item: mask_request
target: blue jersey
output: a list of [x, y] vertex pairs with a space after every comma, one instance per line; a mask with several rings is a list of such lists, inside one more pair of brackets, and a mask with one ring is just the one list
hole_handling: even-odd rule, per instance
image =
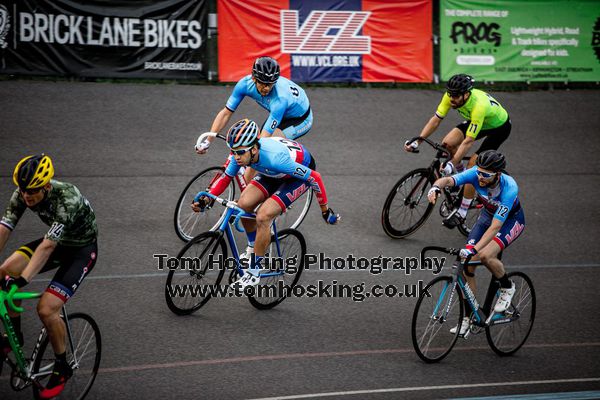
[[271, 113], [266, 122], [263, 129], [272, 134], [279, 125], [283, 119], [296, 118], [300, 117], [307, 113], [310, 105], [308, 98], [304, 90], [293, 82], [283, 77], [279, 78], [267, 96], [262, 96], [258, 91], [250, 75], [247, 75], [238, 82], [227, 102], [226, 106], [231, 112], [235, 111], [245, 96], [251, 97], [262, 107]]
[[520, 207], [518, 196], [518, 186], [515, 180], [507, 174], [501, 174], [499, 183], [494, 188], [480, 187], [477, 176], [477, 167], [475, 166], [465, 171], [452, 176], [457, 187], [465, 184], [469, 184], [473, 185], [477, 193], [479, 199], [487, 211], [500, 221], [504, 222], [511, 212], [516, 212]]
[[[275, 178], [287, 178], [292, 177], [307, 181], [312, 171], [308, 166], [312, 158], [307, 149], [302, 145], [298, 143], [284, 138], [277, 137], [259, 138], [260, 147], [258, 161], [249, 165], [254, 169], [263, 175]], [[236, 175], [240, 168], [236, 162], [233, 155], [230, 155], [227, 163], [226, 174], [232, 177]]]

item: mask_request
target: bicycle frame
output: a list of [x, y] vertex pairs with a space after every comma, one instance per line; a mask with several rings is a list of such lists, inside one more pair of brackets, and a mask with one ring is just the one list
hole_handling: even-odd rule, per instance
[[[469, 259], [461, 259], [457, 249], [432, 246], [427, 246], [421, 252], [421, 262], [424, 262], [426, 252], [433, 250], [456, 256], [456, 260], [453, 265], [451, 274], [452, 280], [442, 291], [434, 309], [433, 314], [434, 319], [438, 314], [447, 290], [451, 289], [451, 295], [446, 301], [441, 319], [445, 320], [450, 311], [454, 293], [454, 288], [458, 285], [462, 298], [466, 300], [470, 307], [472, 312], [474, 325], [484, 328], [500, 324], [509, 323], [520, 318], [520, 313], [515, 308], [515, 312], [509, 315], [506, 313], [497, 314], [492, 309], [492, 302], [499, 288], [499, 282], [492, 276], [488, 289], [483, 307], [481, 307], [467, 282], [463, 277], [463, 273], [465, 265], [477, 266], [483, 264], [479, 261], [473, 262]], [[467, 310], [464, 311], [466, 316]]]
[[[239, 207], [234, 201], [230, 201], [216, 196], [204, 191], [200, 191], [193, 200], [196, 201], [202, 196], [210, 197], [227, 208], [221, 221], [219, 226], [215, 232], [219, 232], [221, 236], [225, 235], [233, 256], [235, 258], [237, 265], [237, 269], [242, 277], [245, 271], [241, 268], [239, 257], [239, 251], [237, 245], [231, 226], [234, 225], [239, 232], [244, 232], [238, 225], [240, 219], [243, 218], [255, 219], [256, 215], [252, 213], [248, 213]], [[275, 243], [278, 255], [281, 255], [281, 251], [278, 238], [277, 237], [277, 230], [275, 221], [273, 221], [272, 228], [275, 239]], [[281, 272], [267, 272], [258, 274], [261, 278], [265, 277], [282, 275], [283, 271]]]
[[[52, 373], [51, 365], [37, 373], [32, 375], [33, 364], [46, 333], [46, 329], [44, 326], [41, 330], [36, 343], [32, 352], [31, 359], [28, 364], [9, 316], [7, 307], [5, 303], [12, 309], [17, 312], [22, 313], [25, 309], [14, 304], [14, 300], [24, 300], [40, 298], [43, 293], [29, 292], [17, 292], [18, 288], [14, 285], [9, 292], [0, 291], [0, 315], [6, 332], [15, 357], [15, 363], [8, 359], [7, 360], [12, 369], [16, 371], [21, 379], [25, 381], [25, 387], [30, 383], [37, 383], [37, 379]], [[73, 344], [71, 328], [68, 322], [66, 307], [63, 305], [62, 310], [65, 321], [67, 336], [70, 348], [74, 359], [74, 364], [70, 366], [74, 369], [78, 368], [79, 362]]]

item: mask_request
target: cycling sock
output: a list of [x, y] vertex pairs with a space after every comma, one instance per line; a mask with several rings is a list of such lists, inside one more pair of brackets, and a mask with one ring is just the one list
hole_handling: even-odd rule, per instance
[[461, 217], [465, 218], [469, 208], [471, 204], [473, 199], [468, 199], [464, 197], [463, 197], [460, 208], [459, 208], [458, 212]]
[[251, 232], [247, 231], [246, 232], [248, 242], [248, 246], [253, 248], [255, 243], [256, 235], [256, 230]]
[[65, 365], [67, 364], [66, 359], [66, 351], [60, 354], [56, 354], [55, 352], [55, 357], [56, 361], [57, 361]]
[[505, 273], [499, 280], [500, 284], [502, 288], [508, 289], [512, 287], [512, 284], [508, 277], [509, 276]]

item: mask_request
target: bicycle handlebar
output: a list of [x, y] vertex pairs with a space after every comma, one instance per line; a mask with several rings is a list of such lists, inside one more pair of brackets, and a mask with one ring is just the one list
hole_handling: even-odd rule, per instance
[[18, 300], [38, 298], [42, 296], [42, 293], [30, 292], [17, 292], [18, 288], [17, 286], [13, 285], [8, 292], [0, 291], [0, 301], [6, 301], [9, 307], [15, 311], [20, 313], [24, 311], [24, 308], [15, 305], [13, 300]]
[[[407, 144], [409, 145], [413, 143], [414, 141], [418, 140], [426, 142], [428, 144], [435, 149], [439, 151], [443, 152], [447, 154], [447, 158], [449, 158], [450, 154], [447, 148], [442, 145], [435, 142], [427, 138], [423, 138], [419, 136], [416, 136], [409, 140], [408, 140]], [[419, 153], [418, 149], [414, 150], [413, 149], [413, 153]]]
[[223, 140], [226, 140], [226, 137], [218, 133], [212, 132], [206, 132], [202, 134], [201, 134], [199, 138], [198, 137], [198, 142], [204, 141], [206, 138], [211, 137], [215, 137], [219, 138]]
[[244, 210], [238, 206], [236, 202], [221, 198], [210, 193], [205, 191], [200, 191], [194, 198], [194, 202], [198, 202], [199, 198], [203, 196], [209, 197], [213, 199], [217, 202], [228, 208], [234, 209], [238, 212], [234, 221], [232, 222], [238, 231], [243, 232], [239, 227], [238, 223], [241, 218], [256, 218], [253, 214], [248, 213]]
[[[420, 257], [421, 264], [423, 264], [425, 259], [425, 253], [429, 251], [437, 251], [451, 255], [453, 255], [457, 257], [457, 261], [460, 257], [460, 251], [459, 249], [443, 247], [435, 246], [426, 246], [421, 250]], [[464, 260], [464, 264], [468, 264], [473, 256], [473, 254], [465, 259]]]

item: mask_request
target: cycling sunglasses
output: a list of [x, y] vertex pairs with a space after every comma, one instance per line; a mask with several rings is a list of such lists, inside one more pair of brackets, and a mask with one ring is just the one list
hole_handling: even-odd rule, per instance
[[490, 173], [477, 170], [477, 175], [482, 178], [485, 179], [489, 179], [495, 176], [497, 174], [494, 172]]
[[34, 195], [38, 193], [43, 189], [41, 188], [36, 188], [34, 189], [26, 189], [24, 190], [20, 189], [21, 193], [23, 193], [29, 195]]
[[247, 152], [251, 150], [251, 148], [245, 148], [247, 149], [237, 150], [231, 150], [232, 154], [239, 156], [245, 155], [244, 154]]

